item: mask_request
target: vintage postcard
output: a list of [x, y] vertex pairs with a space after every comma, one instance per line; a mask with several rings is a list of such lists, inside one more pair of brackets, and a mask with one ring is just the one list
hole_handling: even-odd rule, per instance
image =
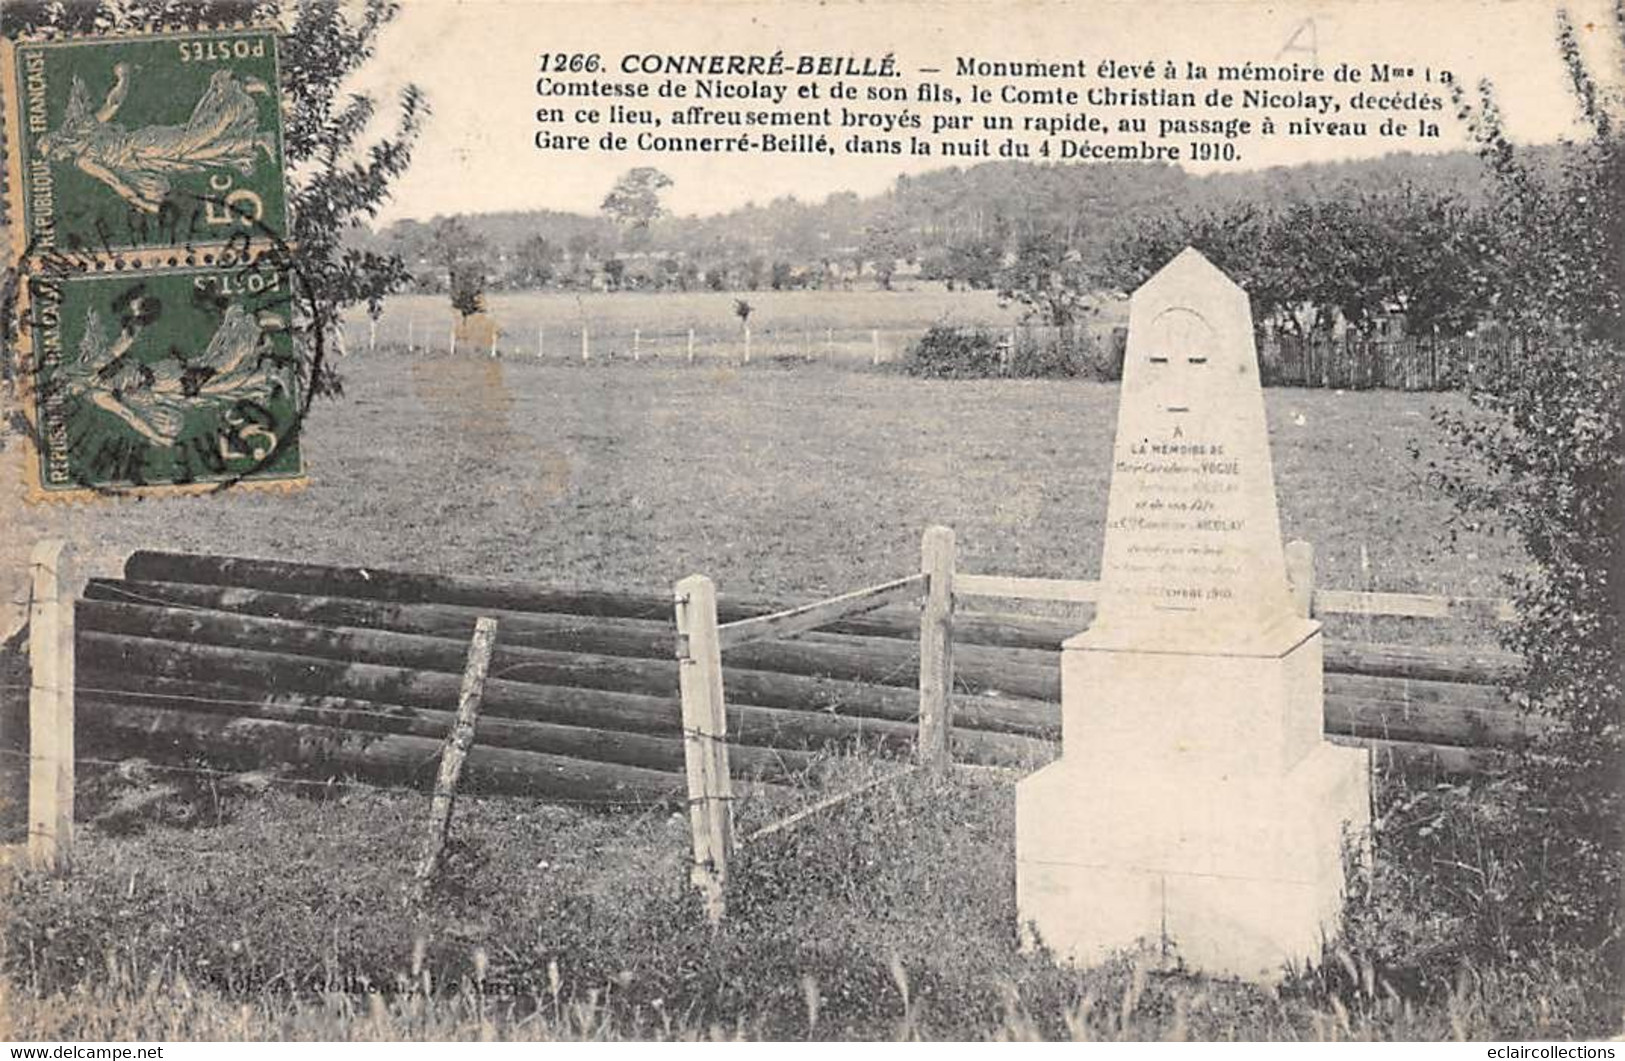
[[1611, 1058], [1625, 1012], [1625, 541], [1625, 7], [1614, 0], [1254, 0], [763, 2], [749, 0], [12, 1], [0, 13], [4, 250], [0, 303], [0, 1039], [77, 1056], [93, 1042], [186, 1052], [222, 1042], [504, 1040], [1123, 1041], [1465, 1041], [1476, 1056]]

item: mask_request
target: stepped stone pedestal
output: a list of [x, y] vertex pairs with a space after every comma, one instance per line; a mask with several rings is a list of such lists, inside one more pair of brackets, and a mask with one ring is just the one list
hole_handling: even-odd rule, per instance
[[1343, 851], [1347, 839], [1359, 843], [1369, 824], [1370, 752], [1331, 745], [1323, 739], [1322, 641], [1319, 624], [1294, 612], [1288, 590], [1247, 297], [1195, 251], [1187, 250], [1134, 294], [1102, 566], [1102, 597], [1094, 626], [1062, 645], [1063, 756], [1017, 786], [1017, 898], [1023, 936], [1069, 962], [1092, 963], [1147, 944], [1194, 970], [1264, 982], [1321, 957], [1322, 944], [1336, 934], [1344, 895]]
[[1323, 942], [1336, 934], [1343, 899], [1343, 844], [1368, 828], [1370, 752], [1330, 745], [1307, 723], [1321, 716], [1321, 636], [1317, 623], [1285, 626], [1271, 642], [1254, 644], [1246, 654], [1155, 652], [1092, 643], [1088, 632], [1063, 645], [1063, 757], [1017, 786], [1017, 902], [1027, 942], [1040, 942], [1062, 959], [1090, 965], [1122, 950], [1149, 944], [1197, 970], [1255, 981], [1276, 979], [1287, 966], [1318, 962]]

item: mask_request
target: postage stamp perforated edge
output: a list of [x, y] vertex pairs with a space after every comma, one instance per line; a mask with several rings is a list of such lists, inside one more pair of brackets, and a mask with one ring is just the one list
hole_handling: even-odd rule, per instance
[[24, 222], [21, 145], [21, 99], [17, 98], [16, 60], [14, 43], [0, 38], [0, 85], [5, 88], [0, 93], [0, 153], [4, 164], [0, 168], [4, 181], [3, 195], [0, 199], [0, 223], [4, 224], [8, 239], [6, 265], [20, 273], [27, 248], [27, 234]]

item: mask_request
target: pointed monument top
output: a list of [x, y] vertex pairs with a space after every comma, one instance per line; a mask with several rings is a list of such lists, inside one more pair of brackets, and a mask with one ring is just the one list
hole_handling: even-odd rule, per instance
[[1183, 305], [1198, 300], [1233, 300], [1238, 294], [1245, 299], [1246, 292], [1197, 249], [1187, 246], [1139, 287], [1133, 294], [1133, 299], [1140, 301], [1166, 299], [1171, 292]]
[[1244, 649], [1295, 616], [1288, 596], [1264, 409], [1247, 294], [1197, 251], [1188, 247], [1136, 291], [1132, 298], [1102, 564], [1102, 595], [1091, 636], [1170, 648]]

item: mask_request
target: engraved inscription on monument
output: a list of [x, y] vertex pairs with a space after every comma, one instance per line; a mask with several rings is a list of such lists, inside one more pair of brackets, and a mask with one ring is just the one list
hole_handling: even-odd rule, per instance
[[1105, 628], [1156, 623], [1160, 637], [1170, 633], [1183, 640], [1208, 638], [1226, 628], [1241, 632], [1291, 616], [1246, 294], [1194, 250], [1186, 250], [1140, 290], [1133, 305], [1106, 527], [1100, 626]]

